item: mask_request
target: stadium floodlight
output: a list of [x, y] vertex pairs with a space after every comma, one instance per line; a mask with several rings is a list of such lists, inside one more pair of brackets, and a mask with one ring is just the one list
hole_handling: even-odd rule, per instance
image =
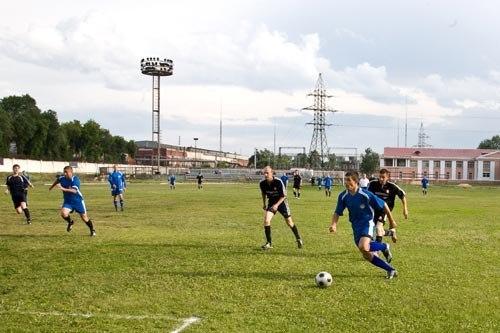
[[195, 137], [196, 138], [193, 138], [195, 146], [195, 168], [197, 165], [197, 142], [199, 138]]
[[[160, 138], [160, 76], [169, 76], [173, 75], [173, 61], [171, 60], [163, 62], [159, 61], [160, 58], [147, 57], [141, 59], [140, 64], [141, 72], [142, 74], [152, 76], [152, 141], [157, 143], [157, 150], [156, 154], [157, 164], [156, 162], [157, 168], [156, 172], [160, 172], [161, 149]], [[152, 172], [155, 173], [154, 166], [154, 161], [152, 161]]]

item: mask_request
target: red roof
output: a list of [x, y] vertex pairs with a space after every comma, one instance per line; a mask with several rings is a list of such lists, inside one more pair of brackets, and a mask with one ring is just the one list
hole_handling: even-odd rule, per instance
[[416, 147], [408, 148], [402, 148], [384, 147], [384, 157], [409, 157], [430, 158], [463, 159], [471, 159], [476, 158], [489, 153], [498, 152], [497, 150], [487, 149], [458, 149], [436, 148], [420, 148]]

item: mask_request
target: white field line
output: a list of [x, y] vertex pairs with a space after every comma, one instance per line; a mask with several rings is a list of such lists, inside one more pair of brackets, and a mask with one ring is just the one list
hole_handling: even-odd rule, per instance
[[171, 332], [172, 333], [179, 333], [191, 325], [201, 320], [200, 318], [196, 317], [189, 317], [184, 320], [181, 326]]
[[178, 321], [182, 320], [182, 323], [183, 324], [170, 333], [178, 333], [182, 331], [191, 325], [201, 320], [202, 319], [194, 316], [188, 318], [182, 319], [170, 316], [164, 315], [140, 315], [118, 314], [103, 314], [81, 313], [65, 313], [53, 311], [51, 312], [20, 311], [13, 310], [13, 311], [0, 310], [0, 314], [16, 313], [23, 315], [46, 316], [54, 316], [63, 317], [67, 316], [76, 317], [90, 318], [97, 317], [104, 317], [119, 320], [143, 320], [152, 319], [156, 320], [161, 319], [165, 320]]

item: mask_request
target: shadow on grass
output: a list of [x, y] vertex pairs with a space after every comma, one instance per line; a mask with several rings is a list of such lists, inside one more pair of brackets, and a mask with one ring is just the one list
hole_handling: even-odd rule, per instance
[[306, 249], [297, 249], [295, 245], [290, 244], [290, 246], [285, 245], [279, 249], [275, 249], [264, 251], [259, 247], [253, 246], [235, 246], [234, 244], [228, 245], [216, 245], [208, 243], [158, 243], [154, 244], [148, 243], [108, 243], [99, 245], [104, 247], [129, 248], [135, 248], [144, 250], [149, 248], [157, 251], [168, 248], [189, 251], [196, 251], [203, 255], [209, 253], [216, 255], [218, 254], [239, 255], [246, 255], [248, 256], [257, 254], [276, 257], [277, 256], [284, 256], [289, 257], [326, 259], [334, 257], [343, 256], [353, 253], [353, 251], [347, 250], [341, 251], [321, 252], [310, 252]]

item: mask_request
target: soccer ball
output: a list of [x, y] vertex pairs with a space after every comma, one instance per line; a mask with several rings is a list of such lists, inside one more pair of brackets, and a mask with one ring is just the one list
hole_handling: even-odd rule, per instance
[[315, 279], [316, 285], [321, 288], [326, 288], [330, 286], [332, 284], [333, 280], [331, 274], [327, 272], [320, 272], [316, 275]]

